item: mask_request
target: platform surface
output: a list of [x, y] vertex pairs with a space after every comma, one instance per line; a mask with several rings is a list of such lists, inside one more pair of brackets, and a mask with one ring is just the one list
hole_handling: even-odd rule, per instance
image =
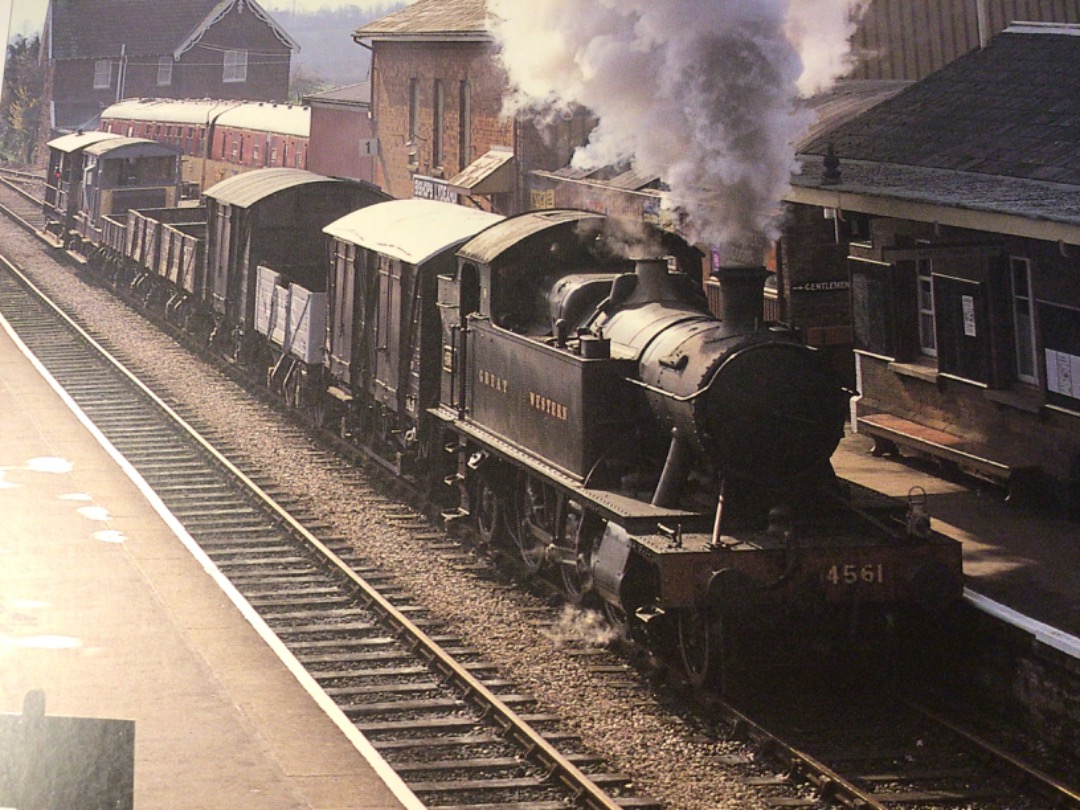
[[403, 806], [379, 774], [307, 692], [159, 516], [137, 488], [0, 327], [0, 712], [19, 713], [29, 690], [44, 689], [47, 715], [120, 719], [135, 722], [135, 808], [319, 809], [386, 810]]
[[946, 480], [903, 460], [871, 456], [873, 440], [865, 436], [848, 434], [832, 458], [837, 475], [889, 495], [905, 498], [913, 486], [925, 490], [934, 528], [962, 542], [965, 575], [968, 589], [1073, 637], [1080, 637], [1080, 524], [1004, 502], [1004, 492], [972, 480]]

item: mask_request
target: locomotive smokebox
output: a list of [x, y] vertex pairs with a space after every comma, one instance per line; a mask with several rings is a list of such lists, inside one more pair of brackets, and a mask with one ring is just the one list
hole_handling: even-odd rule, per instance
[[719, 292], [719, 310], [716, 315], [728, 325], [754, 329], [764, 321], [764, 282], [769, 273], [761, 266], [723, 266], [713, 273], [713, 277], [718, 282]]

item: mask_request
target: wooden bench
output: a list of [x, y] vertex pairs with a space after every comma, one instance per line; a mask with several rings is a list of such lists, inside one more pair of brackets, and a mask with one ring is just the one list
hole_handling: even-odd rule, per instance
[[1009, 501], [1027, 500], [1034, 492], [1041, 472], [1039, 466], [1018, 458], [1007, 458], [998, 450], [992, 451], [987, 444], [971, 441], [949, 433], [931, 428], [891, 414], [882, 413], [857, 416], [858, 432], [872, 437], [875, 443], [872, 452], [874, 456], [899, 455], [899, 446], [939, 459], [965, 472], [1004, 487]]

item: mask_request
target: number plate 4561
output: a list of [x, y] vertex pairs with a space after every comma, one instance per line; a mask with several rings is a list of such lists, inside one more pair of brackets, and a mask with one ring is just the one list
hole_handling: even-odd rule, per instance
[[849, 586], [861, 584], [883, 584], [885, 580], [883, 563], [869, 563], [867, 564], [836, 564], [828, 568], [825, 575], [826, 580], [833, 585], [840, 586]]

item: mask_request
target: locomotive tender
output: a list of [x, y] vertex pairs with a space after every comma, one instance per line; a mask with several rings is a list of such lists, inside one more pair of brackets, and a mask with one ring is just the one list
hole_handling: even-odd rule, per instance
[[[468, 520], [487, 543], [506, 543], [530, 571], [555, 571], [572, 601], [601, 608], [615, 624], [655, 645], [676, 647], [693, 682], [718, 681], [739, 653], [789, 632], [793, 638], [847, 640], [853, 628], [874, 639], [899, 619], [936, 615], [959, 601], [962, 584], [960, 544], [931, 531], [918, 502], [907, 507], [836, 479], [829, 460], [842, 435], [848, 396], [814, 351], [783, 329], [761, 329], [762, 269], [724, 268], [722, 317], [712, 315], [698, 280], [701, 254], [674, 235], [656, 231], [629, 235], [604, 215], [574, 210], [536, 211], [508, 218], [439, 202], [358, 197], [332, 186], [339, 203], [318, 207], [324, 225], [321, 249], [307, 236], [305, 254], [323, 256], [321, 269], [305, 261], [303, 275], [284, 273], [296, 250], [272, 233], [234, 221], [229, 211], [246, 209], [248, 189], [268, 213], [291, 210], [318, 185], [307, 172], [277, 169], [236, 178], [205, 196], [221, 210], [208, 221], [213, 238], [189, 229], [181, 236], [213, 245], [181, 254], [202, 264], [191, 275], [206, 287], [188, 301], [209, 310], [217, 331], [241, 333], [249, 350], [229, 354], [286, 395], [286, 401], [340, 427], [341, 434], [395, 471], [438, 493], [448, 521]], [[98, 266], [143, 261], [142, 275], [168, 287], [174, 277], [144, 249], [141, 258], [95, 255]], [[143, 210], [113, 224], [130, 232], [118, 245], [136, 245], [156, 212]]]

